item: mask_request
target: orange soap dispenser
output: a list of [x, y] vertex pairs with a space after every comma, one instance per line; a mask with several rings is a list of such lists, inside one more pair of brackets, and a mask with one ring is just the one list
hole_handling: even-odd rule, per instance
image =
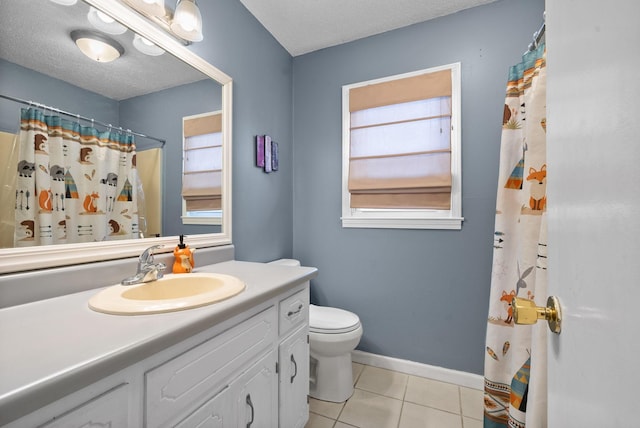
[[188, 245], [184, 244], [184, 235], [179, 235], [180, 242], [176, 247], [173, 252], [175, 260], [173, 266], [173, 274], [184, 273], [189, 273], [193, 271], [194, 265], [194, 261], [193, 254], [196, 250], [191, 250]]

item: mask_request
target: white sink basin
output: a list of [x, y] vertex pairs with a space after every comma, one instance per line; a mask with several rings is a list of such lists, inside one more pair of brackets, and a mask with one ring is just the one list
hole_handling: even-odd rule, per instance
[[89, 300], [89, 307], [96, 311], [110, 314], [123, 315], [152, 314], [176, 311], [200, 307], [224, 300], [237, 295], [245, 289], [245, 284], [238, 278], [228, 275], [213, 273], [190, 273], [188, 274], [168, 274], [159, 280], [132, 286], [114, 285], [99, 292]]

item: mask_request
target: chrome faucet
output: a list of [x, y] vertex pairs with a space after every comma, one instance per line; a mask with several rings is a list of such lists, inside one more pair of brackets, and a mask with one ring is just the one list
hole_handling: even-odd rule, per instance
[[156, 245], [146, 249], [140, 256], [136, 274], [133, 276], [126, 278], [121, 281], [121, 285], [132, 285], [154, 281], [163, 277], [163, 271], [167, 266], [163, 263], [154, 263], [153, 250], [164, 247], [163, 245]]

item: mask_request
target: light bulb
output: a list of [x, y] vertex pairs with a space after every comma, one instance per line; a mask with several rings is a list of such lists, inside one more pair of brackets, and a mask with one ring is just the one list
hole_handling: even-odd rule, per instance
[[200, 11], [194, 0], [179, 0], [175, 11], [174, 18], [171, 24], [171, 30], [178, 36], [189, 41], [200, 41], [203, 39], [202, 30], [202, 19]]
[[160, 17], [164, 17], [166, 13], [165, 9], [164, 0], [124, 0], [131, 6], [138, 11], [144, 14]]
[[196, 26], [196, 21], [194, 16], [189, 14], [183, 14], [180, 18], [179, 22], [178, 22], [181, 27], [185, 30], [191, 32], [189, 31], [193, 31]]
[[137, 34], [135, 34], [133, 42], [134, 47], [139, 51], [147, 55], [154, 56], [162, 55], [165, 51], [161, 48], [152, 42], [141, 36]]
[[100, 11], [97, 11], [97, 14], [100, 19], [104, 22], [108, 24], [115, 22], [115, 20], [106, 14]]
[[70, 6], [74, 5], [77, 1], [78, 0], [51, 0], [52, 2], [66, 6]]
[[93, 7], [91, 7], [87, 16], [90, 23], [97, 29], [103, 32], [110, 34], [116, 35], [125, 33], [128, 29], [126, 27], [115, 20], [110, 16], [100, 11]]

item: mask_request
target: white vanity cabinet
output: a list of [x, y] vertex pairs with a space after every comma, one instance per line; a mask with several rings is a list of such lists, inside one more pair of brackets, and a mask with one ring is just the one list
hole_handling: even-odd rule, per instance
[[303, 428], [308, 419], [308, 387], [309, 365], [308, 326], [309, 282], [304, 282], [285, 292], [249, 306], [231, 318], [131, 365], [120, 371], [10, 423], [4, 427], [20, 427], [43, 426], [47, 428], [101, 426], [140, 428], [180, 427], [259, 428]]

